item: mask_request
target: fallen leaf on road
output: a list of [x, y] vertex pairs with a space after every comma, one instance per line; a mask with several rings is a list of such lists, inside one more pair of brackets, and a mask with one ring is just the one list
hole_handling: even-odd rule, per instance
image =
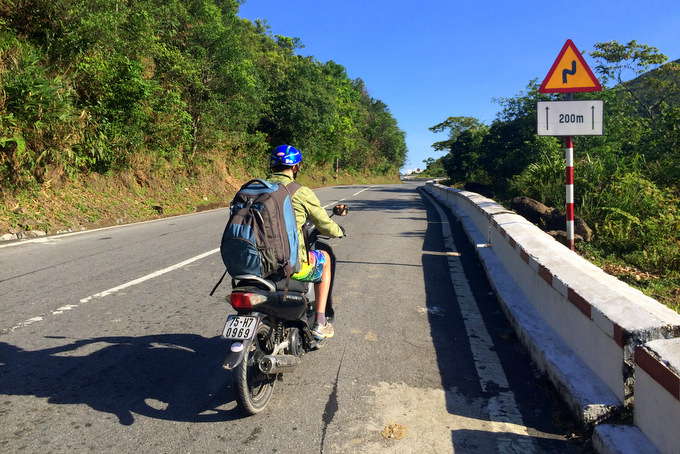
[[390, 422], [385, 428], [382, 432], [382, 436], [387, 439], [401, 439], [405, 438], [406, 434], [406, 426], [401, 425], [397, 423]]

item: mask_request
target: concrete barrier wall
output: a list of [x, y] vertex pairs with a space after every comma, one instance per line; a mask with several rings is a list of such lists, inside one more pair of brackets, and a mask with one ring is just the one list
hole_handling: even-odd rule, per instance
[[[520, 216], [493, 201], [477, 194], [428, 183], [426, 189], [450, 207], [464, 225], [479, 254], [506, 313], [537, 365], [546, 372], [584, 426], [592, 427], [612, 416], [626, 406], [633, 408], [633, 397], [647, 403], [668, 398], [668, 391], [661, 384], [652, 394], [641, 397], [635, 385], [637, 375], [646, 374], [643, 380], [645, 393], [652, 389], [647, 382], [655, 380], [635, 362], [644, 357], [648, 369], [650, 362], [648, 356], [660, 361], [659, 356], [636, 354], [642, 344], [649, 343], [666, 354], [672, 351], [658, 346], [663, 340], [680, 337], [680, 315], [603, 271], [556, 241]], [[643, 431], [667, 432], [661, 420], [646, 426], [641, 419], [652, 420], [636, 413], [636, 421]], [[676, 445], [680, 440], [675, 428], [678, 418], [665, 422]], [[680, 396], [669, 401], [674, 413], [680, 415]], [[657, 395], [660, 388], [666, 395]], [[653, 438], [652, 443], [662, 443]]]
[[646, 343], [644, 347], [638, 348], [635, 353], [636, 369], [634, 416], [635, 425], [648, 437], [661, 452], [668, 453], [680, 453], [680, 437], [678, 433], [678, 422], [680, 422], [680, 338], [671, 340], [657, 340]]

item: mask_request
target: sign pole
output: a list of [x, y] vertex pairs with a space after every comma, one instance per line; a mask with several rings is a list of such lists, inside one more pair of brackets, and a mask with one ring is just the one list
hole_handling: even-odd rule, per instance
[[[573, 136], [566, 136], [565, 141], [566, 180], [566, 221], [567, 243], [568, 246], [572, 251], [575, 250], [574, 227], [574, 190], [573, 167]], [[566, 93], [565, 99], [569, 101], [573, 100], [573, 93]]]
[[566, 224], [567, 240], [568, 246], [571, 250], [575, 250], [574, 229], [574, 190], [573, 167], [573, 139], [571, 136], [567, 136], [565, 140], [566, 177]]

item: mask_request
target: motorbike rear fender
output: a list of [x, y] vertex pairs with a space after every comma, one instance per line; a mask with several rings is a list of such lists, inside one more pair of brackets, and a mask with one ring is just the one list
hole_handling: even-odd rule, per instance
[[[233, 340], [229, 341], [229, 352], [223, 363], [223, 368], [227, 370], [232, 370], [238, 366], [249, 351], [251, 346], [255, 339], [255, 335], [253, 338], [244, 340]], [[242, 313], [241, 315], [255, 316], [257, 319], [258, 324], [262, 322], [263, 315], [252, 311], [251, 313]], [[242, 348], [235, 348], [237, 344], [242, 344]]]
[[[223, 368], [227, 370], [233, 370], [239, 365], [250, 349], [254, 339], [248, 339], [250, 340], [238, 341], [232, 341], [229, 347], [229, 352], [223, 363]], [[233, 345], [238, 343], [242, 344], [242, 349], [239, 351], [234, 351], [232, 348]]]

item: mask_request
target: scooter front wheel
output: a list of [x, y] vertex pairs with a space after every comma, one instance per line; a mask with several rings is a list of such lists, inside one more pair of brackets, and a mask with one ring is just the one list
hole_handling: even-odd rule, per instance
[[276, 379], [276, 374], [264, 374], [259, 367], [259, 363], [262, 357], [273, 352], [272, 328], [264, 323], [260, 323], [249, 351], [241, 363], [234, 371], [234, 384], [236, 392], [236, 399], [241, 408], [249, 415], [257, 414], [265, 408], [271, 398]]

